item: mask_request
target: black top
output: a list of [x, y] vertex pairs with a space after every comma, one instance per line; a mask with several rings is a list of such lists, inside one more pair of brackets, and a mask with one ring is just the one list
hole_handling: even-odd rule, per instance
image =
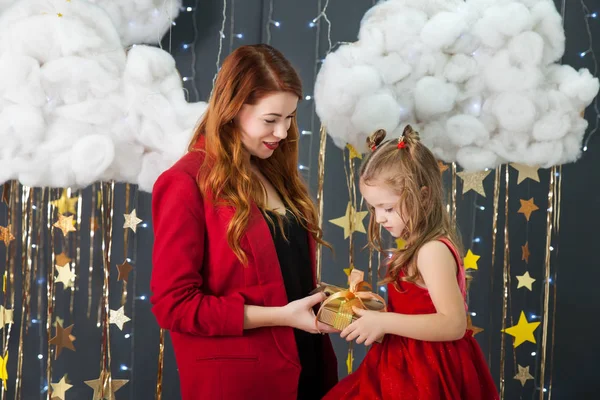
[[[290, 302], [306, 297], [314, 287], [312, 277], [311, 258], [307, 232], [291, 213], [287, 213], [283, 220], [283, 226], [286, 238], [282, 236], [275, 212], [267, 211], [274, 224], [268, 223], [276, 249], [288, 300]], [[298, 400], [319, 400], [325, 395], [323, 374], [324, 370], [322, 363], [324, 359], [323, 353], [322, 338], [320, 334], [313, 334], [294, 328], [295, 337], [302, 369], [299, 380], [298, 395]]]

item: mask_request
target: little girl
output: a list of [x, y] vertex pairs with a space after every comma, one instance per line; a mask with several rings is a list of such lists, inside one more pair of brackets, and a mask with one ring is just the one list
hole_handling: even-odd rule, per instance
[[[379, 130], [366, 140], [372, 151], [364, 161], [360, 171], [360, 190], [370, 209], [369, 242], [372, 247], [382, 252], [380, 226], [389, 231], [393, 237], [405, 239], [406, 247], [392, 251], [384, 281], [388, 287], [388, 313], [353, 309], [361, 317], [341, 332], [341, 337], [372, 346], [358, 370], [342, 380], [323, 398], [329, 400], [345, 399], [460, 400], [480, 400], [499, 399], [498, 393], [481, 351], [470, 330], [466, 330], [466, 284], [465, 273], [459, 253], [460, 243], [443, 203], [443, 191], [440, 171], [435, 157], [419, 140], [418, 134], [408, 125], [400, 138], [383, 142], [386, 132]], [[373, 342], [383, 337], [381, 345]]]

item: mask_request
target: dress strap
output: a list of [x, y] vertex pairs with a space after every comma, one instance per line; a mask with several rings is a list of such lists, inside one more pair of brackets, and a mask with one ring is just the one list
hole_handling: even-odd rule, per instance
[[450, 240], [446, 238], [439, 238], [438, 240], [445, 244], [449, 249], [452, 253], [455, 259], [457, 266], [457, 278], [459, 287], [462, 295], [465, 300], [465, 309], [467, 309], [466, 300], [466, 275], [462, 258], [459, 254], [457, 250]]

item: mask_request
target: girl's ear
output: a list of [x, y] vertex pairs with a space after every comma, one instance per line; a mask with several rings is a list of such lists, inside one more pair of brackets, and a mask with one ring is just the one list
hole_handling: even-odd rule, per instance
[[423, 201], [424, 200], [428, 199], [430, 195], [430, 191], [428, 187], [424, 186], [420, 188], [421, 193], [421, 197]]

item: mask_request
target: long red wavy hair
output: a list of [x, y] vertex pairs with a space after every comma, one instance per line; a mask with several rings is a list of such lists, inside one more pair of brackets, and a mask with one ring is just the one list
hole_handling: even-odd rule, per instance
[[[232, 122], [244, 104], [254, 105], [265, 96], [277, 92], [290, 92], [302, 99], [302, 88], [300, 78], [288, 60], [277, 49], [265, 44], [240, 46], [224, 60], [216, 80], [208, 107], [190, 143], [189, 150], [194, 152], [201, 135], [205, 138], [205, 158], [197, 177], [198, 186], [204, 196], [209, 195], [220, 205], [232, 206], [235, 210], [227, 230], [227, 242], [242, 264], [247, 265], [247, 256], [239, 244], [249, 222], [253, 202], [262, 210], [266, 210], [267, 200], [265, 188], [251, 171], [246, 151], [242, 143], [240, 128]], [[322, 239], [322, 230], [318, 227], [317, 211], [306, 186], [298, 174], [298, 141], [299, 135], [296, 116], [294, 115], [286, 138], [272, 156], [264, 160], [252, 156], [252, 161], [275, 188], [289, 210], [316, 241], [329, 247]]]

